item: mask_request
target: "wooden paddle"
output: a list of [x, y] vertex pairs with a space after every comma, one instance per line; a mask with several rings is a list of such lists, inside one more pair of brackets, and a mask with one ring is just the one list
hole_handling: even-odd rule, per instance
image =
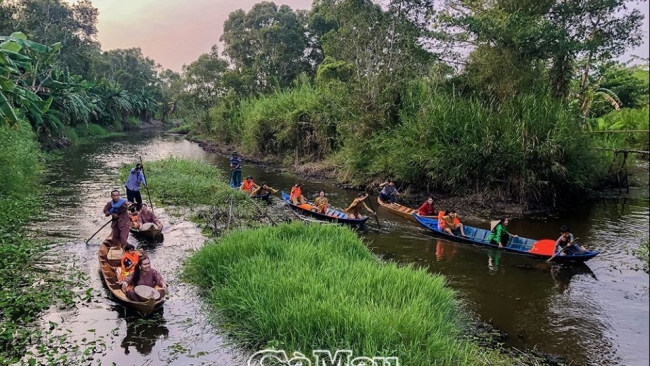
[[[369, 201], [371, 209], [373, 210], [375, 219], [379, 229], [381, 229], [381, 228], [376, 212], [372, 202], [372, 199], [369, 200]], [[369, 194], [368, 193], [369, 197], [373, 197]]]
[[576, 237], [569, 243], [559, 251], [552, 256], [552, 257], [547, 260], [547, 262], [549, 262], [553, 259], [558, 255], [564, 251], [565, 249], [569, 247], [569, 245], [574, 243], [574, 242], [579, 239]]
[[149, 200], [149, 205], [150, 203], [152, 213], [155, 215], [155, 213], [153, 207], [153, 203], [151, 199], [150, 193], [148, 187], [149, 183], [146, 177], [146, 176], [143, 164], [142, 158], [143, 157], [139, 156], [140, 164], [141, 162], [142, 171], [146, 184], [145, 186]]
[[106, 226], [113, 221], [112, 217], [111, 220], [110, 220], [106, 223], [98, 230], [89, 238], [87, 239], [85, 243], [86, 243], [86, 246], [90, 240]]

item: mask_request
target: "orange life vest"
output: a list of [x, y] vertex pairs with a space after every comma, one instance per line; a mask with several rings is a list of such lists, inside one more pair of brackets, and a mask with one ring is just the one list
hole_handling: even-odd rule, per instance
[[[128, 252], [125, 252], [121, 260], [122, 274], [122, 279], [126, 278], [130, 271], [134, 269], [137, 264], [138, 264], [140, 256], [137, 250], [132, 254]], [[130, 260], [131, 261], [131, 265], [127, 269], [125, 263], [126, 259]]]
[[302, 195], [301, 192], [301, 188], [299, 187], [294, 187], [296, 186], [292, 187], [290, 195], [291, 198], [298, 198]]
[[242, 191], [249, 193], [252, 193], [252, 191], [254, 187], [254, 183], [252, 179], [251, 178], [250, 183], [248, 180], [244, 180], [242, 184]]

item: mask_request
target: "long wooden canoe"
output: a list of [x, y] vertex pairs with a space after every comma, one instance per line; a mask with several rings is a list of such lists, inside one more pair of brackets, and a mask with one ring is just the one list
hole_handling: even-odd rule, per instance
[[379, 205], [388, 211], [392, 213], [407, 219], [414, 222], [417, 222], [413, 214], [417, 214], [417, 210], [401, 205], [396, 203], [392, 204], [390, 202], [386, 202], [382, 201], [378, 196], [377, 201]]
[[334, 222], [344, 224], [361, 226], [370, 218], [367, 216], [362, 219], [351, 219], [345, 212], [328, 208], [325, 214], [319, 212], [313, 211], [313, 205], [307, 202], [304, 204], [294, 205], [290, 199], [290, 195], [283, 191], [281, 193], [284, 201], [291, 207], [301, 212], [326, 221]]
[[[490, 230], [483, 229], [464, 225], [464, 231], [467, 237], [462, 237], [459, 232], [458, 235], [451, 235], [439, 229], [437, 219], [420, 216], [415, 213], [414, 217], [420, 224], [431, 232], [444, 237], [450, 240], [475, 244], [498, 249], [498, 245], [492, 244], [488, 241]], [[555, 240], [549, 239], [537, 240], [528, 238], [516, 237], [510, 237], [509, 241], [502, 249], [506, 251], [538, 258], [548, 259], [554, 254], [555, 248]], [[557, 256], [552, 261], [563, 262], [584, 262], [598, 255], [600, 251], [589, 251], [584, 254]]]
[[[122, 290], [120, 285], [117, 283], [118, 279], [116, 274], [115, 269], [121, 267], [121, 259], [123, 255], [123, 250], [119, 247], [109, 247], [112, 239], [112, 234], [110, 234], [99, 247], [98, 257], [102, 276], [107, 287], [117, 300], [119, 302], [125, 306], [136, 310], [142, 314], [147, 315], [151, 313], [155, 310], [161, 307], [165, 300], [163, 296], [158, 300], [150, 299], [145, 302], [134, 301], [130, 300]], [[140, 260], [146, 258], [145, 252], [140, 252]], [[158, 291], [161, 288], [157, 286], [155, 287]], [[130, 285], [128, 289], [133, 288]]]

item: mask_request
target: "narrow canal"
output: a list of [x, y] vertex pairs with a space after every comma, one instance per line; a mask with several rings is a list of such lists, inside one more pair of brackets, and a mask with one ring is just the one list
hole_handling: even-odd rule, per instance
[[[430, 272], [444, 274], [470, 311], [509, 333], [507, 344], [518, 349], [532, 348], [559, 355], [575, 365], [647, 365], [649, 361], [649, 343], [648, 274], [632, 268], [640, 263], [629, 251], [648, 235], [649, 213], [648, 188], [633, 192], [634, 199], [614, 199], [588, 205], [557, 217], [513, 220], [508, 229], [513, 233], [532, 238], [556, 237], [560, 226], [565, 224], [591, 249], [601, 250], [602, 254], [585, 264], [574, 266], [551, 265], [543, 261], [438, 239], [429, 235], [417, 225], [379, 209], [380, 230], [370, 224], [364, 236], [369, 247], [376, 254], [389, 256], [397, 261], [427, 266]], [[84, 241], [106, 222], [101, 211], [112, 189], [122, 187], [114, 183], [120, 166], [125, 163], [135, 163], [139, 154], [147, 162], [171, 155], [202, 160], [227, 170], [227, 158], [206, 153], [197, 145], [178, 136], [155, 132], [106, 139], [65, 149], [60, 158], [50, 163], [47, 170], [48, 214], [37, 228], [42, 236], [65, 244], [60, 254], [62, 260], [71, 261], [85, 275], [95, 295], [94, 300], [74, 311], [51, 310], [43, 319], [44, 328], [55, 322], [57, 332], [68, 333], [71, 340], [85, 345], [91, 339], [102, 345], [86, 358], [102, 359], [102, 364], [131, 365], [243, 365], [246, 361], [210, 324], [209, 315], [196, 295], [198, 290], [179, 281], [180, 263], [190, 250], [201, 246], [206, 240], [194, 224], [179, 219], [158, 207], [153, 208], [165, 225], [163, 242], [147, 248], [153, 264], [171, 284], [162, 316], [147, 320], [133, 316], [109, 299], [98, 270], [97, 253], [99, 242], [109, 234], [109, 228], [103, 229], [87, 246]], [[305, 196], [310, 198], [322, 189], [326, 190], [332, 204], [339, 207], [347, 205], [356, 192], [341, 190], [329, 183], [302, 181]], [[300, 178], [294, 176], [260, 169], [244, 164], [244, 175], [252, 175], [256, 182], [265, 181], [274, 188], [286, 190]], [[488, 227], [487, 221], [466, 224], [483, 227]], [[281, 206], [280, 200], [276, 198], [274, 205]]]

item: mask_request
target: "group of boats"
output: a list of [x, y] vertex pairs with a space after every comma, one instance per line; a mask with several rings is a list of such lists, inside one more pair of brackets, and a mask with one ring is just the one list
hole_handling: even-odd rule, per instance
[[[116, 269], [121, 267], [121, 260], [124, 254], [123, 248], [111, 246], [112, 233], [102, 243], [99, 248], [98, 257], [101, 273], [107, 287], [117, 300], [126, 306], [134, 309], [146, 315], [161, 307], [165, 300], [164, 297], [153, 297], [145, 301], [133, 301], [126, 296], [119, 283]], [[465, 236], [449, 234], [439, 228], [437, 218], [418, 215], [417, 210], [395, 203], [387, 203], [377, 198], [377, 202], [384, 210], [413, 222], [418, 223], [430, 233], [450, 240], [495, 248], [499, 247], [489, 242], [490, 230], [464, 225]], [[544, 259], [554, 258], [557, 262], [584, 262], [598, 255], [599, 251], [588, 251], [583, 254], [578, 254], [555, 256], [556, 241], [552, 239], [546, 239], [538, 240], [520, 237], [512, 237], [502, 249], [506, 251]], [[294, 204], [291, 200], [289, 194], [283, 191], [281, 193], [283, 201], [292, 208], [320, 220], [361, 227], [366, 223], [369, 217], [357, 218], [350, 218], [346, 212], [329, 207], [325, 213], [315, 211], [312, 203]], [[130, 230], [132, 234], [148, 239], [155, 239], [161, 235], [161, 229], [154, 227], [144, 231], [140, 230], [132, 223]], [[143, 291], [142, 297], [146, 298], [145, 289], [135, 288], [136, 293]], [[147, 257], [145, 251], [139, 250], [141, 260]]]
[[[449, 234], [438, 227], [438, 219], [427, 216], [419, 216], [417, 210], [395, 203], [386, 203], [377, 198], [378, 205], [393, 214], [397, 215], [415, 223], [418, 223], [430, 233], [450, 240], [494, 248], [499, 246], [489, 242], [490, 230], [464, 225], [465, 236]], [[501, 250], [543, 259], [551, 259], [558, 262], [584, 262], [598, 255], [600, 251], [588, 251], [583, 254], [556, 255], [556, 239], [546, 239], [538, 240], [520, 237], [511, 237]], [[313, 210], [313, 205], [308, 202], [304, 204], [293, 204], [288, 193], [282, 191], [282, 199], [292, 208], [306, 214], [322, 220], [360, 227], [364, 225], [369, 218], [368, 216], [361, 218], [350, 218], [344, 211], [328, 208], [325, 214]]]

